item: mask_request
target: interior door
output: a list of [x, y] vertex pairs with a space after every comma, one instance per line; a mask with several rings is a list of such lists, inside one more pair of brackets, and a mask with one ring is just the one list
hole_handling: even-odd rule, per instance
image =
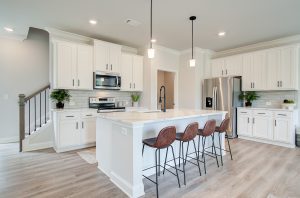
[[203, 85], [202, 102], [202, 108], [204, 109], [208, 109], [212, 110], [214, 106], [214, 97], [215, 79], [206, 79], [203, 81]]
[[121, 90], [124, 91], [128, 91], [132, 90], [133, 85], [132, 87], [133, 71], [133, 60], [132, 55], [126, 54], [122, 54], [121, 65], [121, 77], [122, 75], [121, 82]]
[[93, 88], [93, 49], [91, 46], [79, 45], [78, 44], [77, 51], [77, 81], [76, 83], [79, 89], [90, 90], [94, 89]]

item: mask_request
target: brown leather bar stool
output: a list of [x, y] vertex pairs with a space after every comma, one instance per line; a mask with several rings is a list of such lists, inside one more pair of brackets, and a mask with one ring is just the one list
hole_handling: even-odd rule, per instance
[[[161, 130], [156, 138], [152, 138], [143, 140], [143, 144], [142, 155], [144, 152], [145, 145], [146, 145], [152, 148], [155, 148], [155, 166], [148, 168], [144, 169], [143, 171], [150, 169], [155, 167], [156, 171], [156, 181], [154, 181], [146, 176], [142, 175], [147, 179], [156, 184], [156, 190], [157, 198], [159, 197], [158, 188], [158, 176], [160, 171], [160, 167], [164, 168], [164, 170], [166, 170], [177, 177], [178, 184], [180, 189], [180, 183], [178, 174], [178, 170], [176, 164], [175, 156], [173, 147], [171, 144], [175, 141], [176, 137], [176, 128], [173, 126], [168, 126], [170, 127], [166, 127]], [[164, 167], [162, 167], [158, 161], [160, 161], [160, 150], [162, 149], [166, 149], [167, 147], [166, 158], [167, 156], [169, 147], [171, 147], [172, 153], [173, 155], [174, 167], [165, 163]], [[165, 169], [165, 165], [169, 165], [168, 166], [173, 168], [176, 170], [176, 174], [171, 171], [167, 169]]]
[[[197, 135], [198, 131], [198, 124], [197, 122], [193, 122], [186, 127], [184, 132], [182, 133], [177, 133], [176, 136], [176, 140], [179, 141], [180, 145], [179, 150], [179, 158], [178, 156], [179, 162], [179, 168], [181, 159], [183, 160], [183, 168], [182, 170], [178, 169], [183, 172], [184, 176], [184, 185], [186, 185], [186, 177], [185, 168], [186, 162], [188, 162], [197, 166], [198, 166], [200, 177], [201, 175], [201, 171], [198, 158], [196, 146], [194, 139]], [[189, 154], [189, 145], [192, 140], [193, 143], [195, 152]], [[185, 155], [185, 158], [184, 155], [184, 143], [187, 143], [187, 147]], [[186, 159], [189, 157], [189, 159], [195, 159], [197, 162], [197, 164], [189, 160]], [[196, 158], [191, 157], [188, 155], [196, 153]]]
[[[230, 122], [230, 118], [225, 118], [222, 122], [219, 127], [217, 126], [215, 130], [218, 134], [219, 138], [219, 147], [215, 147], [218, 148], [220, 152], [221, 162], [221, 163], [223, 167], [223, 163], [222, 150], [228, 152], [230, 152], [231, 157], [231, 161], [232, 159], [233, 161], [231, 149], [228, 136], [227, 133], [227, 131], [229, 127]], [[220, 135], [222, 134], [220, 133], [225, 133], [225, 139], [226, 139], [228, 144], [229, 150], [223, 149], [222, 148], [221, 139]]]
[[[203, 162], [204, 164], [204, 170], [206, 175], [206, 162], [205, 155], [207, 155], [216, 159], [217, 165], [219, 167], [218, 159], [217, 157], [216, 150], [214, 142], [214, 134], [216, 126], [216, 121], [214, 120], [208, 120], [205, 125], [203, 129], [199, 129], [198, 132], [198, 138], [199, 136], [198, 143], [198, 159], [200, 160], [200, 155], [199, 157], [200, 149], [200, 137], [202, 137], [202, 155], [203, 161], [200, 162]], [[211, 153], [207, 152], [205, 147], [206, 139], [206, 138], [210, 136], [212, 139], [212, 151]]]

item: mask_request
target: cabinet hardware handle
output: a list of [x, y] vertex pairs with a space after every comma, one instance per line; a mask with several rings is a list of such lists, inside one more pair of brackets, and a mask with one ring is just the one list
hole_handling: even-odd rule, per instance
[[133, 83], [134, 85], [134, 89], [135, 87], [135, 83]]
[[240, 112], [243, 113], [248, 113], [246, 112]]
[[73, 78], [72, 83], [73, 81], [73, 88], [75, 84], [74, 79]]
[[78, 129], [78, 122], [76, 122], [76, 129]]
[[106, 64], [106, 70], [108, 70], [108, 64]]
[[253, 124], [255, 124], [255, 118], [253, 118]]
[[226, 76], [228, 72], [227, 73], [227, 68], [226, 71]]
[[248, 124], [250, 121], [249, 116], [248, 118]]
[[277, 115], [284, 116], [288, 116], [285, 114], [279, 114]]
[[85, 116], [92, 116], [92, 114], [88, 114]]
[[130, 90], [132, 87], [131, 82], [130, 84]]
[[259, 114], [263, 114], [264, 115], [266, 113], [257, 113]]
[[111, 65], [111, 71], [112, 69], [112, 63]]
[[279, 87], [279, 81], [277, 81], [277, 87]]
[[80, 80], [78, 78], [78, 86], [80, 86]]
[[84, 128], [84, 122], [82, 122], [82, 128]]
[[65, 116], [68, 117], [75, 117], [73, 116]]
[[223, 69], [222, 71], [222, 76], [223, 74]]
[[280, 87], [282, 87], [282, 81], [280, 81]]
[[251, 81], [251, 88], [253, 88], [253, 83]]
[[255, 88], [255, 83], [253, 81], [253, 88]]
[[275, 128], [277, 125], [277, 121], [275, 119]]

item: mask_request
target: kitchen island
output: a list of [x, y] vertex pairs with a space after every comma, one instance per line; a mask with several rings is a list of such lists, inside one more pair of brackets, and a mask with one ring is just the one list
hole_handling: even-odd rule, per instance
[[[224, 118], [227, 112], [222, 111], [204, 110], [167, 110], [167, 112], [150, 111], [140, 112], [126, 112], [104, 113], [100, 113], [97, 118], [96, 135], [96, 156], [98, 163], [98, 168], [108, 176], [114, 184], [115, 184], [130, 197], [139, 197], [144, 195], [144, 191], [143, 178], [142, 174], [147, 175], [151, 175], [155, 173], [155, 170], [148, 170], [148, 172], [141, 173], [143, 169], [154, 165], [154, 150], [146, 146], [143, 158], [142, 155], [142, 140], [146, 138], [156, 137], [161, 129], [167, 126], [175, 126], [178, 132], [183, 132], [186, 126], [192, 122], [198, 122], [200, 127], [202, 128], [207, 120], [211, 119], [215, 119], [218, 125]], [[178, 142], [174, 142], [174, 152], [178, 155], [179, 146]], [[162, 150], [161, 155], [161, 163], [163, 163], [163, 158], [165, 155], [165, 150]], [[210, 137], [206, 144], [210, 145], [211, 143]], [[222, 144], [224, 147], [224, 136], [222, 136]], [[198, 142], [198, 138], [196, 138], [196, 143]]]

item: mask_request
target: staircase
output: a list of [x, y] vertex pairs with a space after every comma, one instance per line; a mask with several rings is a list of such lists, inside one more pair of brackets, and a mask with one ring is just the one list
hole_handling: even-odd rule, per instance
[[[53, 128], [52, 123], [50, 119], [50, 114], [49, 95], [50, 85], [46, 85], [48, 86], [43, 87], [29, 96], [25, 96], [24, 94], [19, 94], [19, 151], [21, 152], [23, 151], [34, 150], [45, 147], [49, 144], [49, 138], [51, 141], [51, 136], [53, 132]], [[32, 146], [33, 143], [36, 146]]]

